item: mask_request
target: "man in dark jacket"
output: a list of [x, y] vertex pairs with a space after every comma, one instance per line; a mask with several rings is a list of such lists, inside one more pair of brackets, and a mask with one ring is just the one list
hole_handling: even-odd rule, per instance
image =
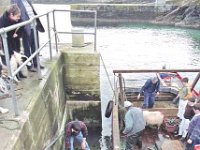
[[[34, 33], [32, 24], [29, 24], [25, 26], [25, 31], [23, 35], [23, 41], [24, 53], [27, 57], [31, 57], [29, 56], [36, 51], [35, 42], [36, 39], [39, 47], [38, 32], [36, 33], [37, 35], [37, 39], [34, 38]], [[11, 0], [11, 3], [13, 3], [17, 4], [21, 11], [21, 19], [22, 21], [26, 21], [33, 17], [37, 14], [33, 6], [29, 0]], [[36, 19], [36, 30], [40, 32], [45, 32], [44, 28], [41, 23], [39, 19]], [[33, 68], [37, 67], [37, 61], [36, 57], [34, 58], [33, 59]], [[40, 68], [43, 69], [44, 67], [40, 65]], [[33, 69], [32, 69], [33, 71], [35, 70]]]
[[79, 144], [80, 142], [81, 148], [81, 149], [86, 150], [90, 150], [88, 143], [86, 141], [86, 137], [88, 133], [88, 131], [86, 125], [85, 126], [84, 122], [80, 121], [72, 121], [68, 123], [67, 124], [65, 128], [65, 144], [66, 150], [74, 150], [74, 146], [73, 145], [75, 139]]
[[144, 93], [144, 101], [143, 108], [152, 108], [154, 105], [155, 97], [159, 95], [160, 85], [160, 81], [157, 77], [153, 77], [155, 78], [150, 79], [149, 78], [141, 89], [139, 94], [138, 95], [137, 99], [140, 99], [141, 94]]
[[184, 118], [187, 119], [191, 120], [195, 114], [193, 108], [193, 107], [195, 104], [195, 99], [196, 98], [192, 97], [188, 99], [188, 102], [186, 106], [184, 114]]
[[[10, 5], [6, 11], [3, 14], [0, 18], [0, 28], [7, 27], [18, 23], [21, 22], [20, 17], [21, 15], [19, 7], [17, 5], [13, 4], [14, 5]], [[13, 51], [20, 52], [20, 37], [22, 33], [23, 29], [23, 26], [22, 28], [18, 28], [7, 32], [7, 36], [8, 48], [9, 55], [11, 58], [11, 55], [15, 52]], [[3, 63], [5, 63], [4, 61], [3, 59]]]

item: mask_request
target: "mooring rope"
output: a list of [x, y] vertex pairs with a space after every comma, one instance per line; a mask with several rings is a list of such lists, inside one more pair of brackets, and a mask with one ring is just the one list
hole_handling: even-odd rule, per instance
[[[20, 125], [18, 120], [12, 119], [7, 119], [1, 118], [0, 121], [0, 127], [10, 130], [13, 130], [20, 129]], [[16, 124], [16, 126], [14, 127], [10, 127], [9, 125], [5, 125], [4, 121], [5, 122], [12, 122]]]
[[100, 57], [102, 61], [104, 69], [106, 73], [106, 75], [108, 79], [110, 86], [114, 94], [115, 100], [116, 98], [115, 91], [112, 85], [108, 72], [105, 64], [102, 56], [100, 52], [99, 55], [100, 53]]

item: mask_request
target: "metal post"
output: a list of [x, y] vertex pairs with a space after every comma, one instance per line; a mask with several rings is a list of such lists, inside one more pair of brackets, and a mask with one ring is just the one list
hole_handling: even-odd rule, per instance
[[[34, 19], [33, 21], [33, 25], [34, 29], [33, 27], [34, 36], [34, 40], [35, 44], [34, 42], [35, 46], [35, 50], [39, 49], [38, 48], [39, 43], [38, 42], [38, 35], [36, 34], [38, 34], [36, 30], [36, 19]], [[37, 62], [37, 66], [38, 78], [41, 79], [42, 78], [40, 66], [39, 53], [36, 55]]]
[[120, 99], [119, 103], [123, 106], [124, 102], [124, 94], [122, 93], [124, 93], [123, 89], [122, 80], [122, 74], [120, 73], [118, 77], [119, 79], [120, 93]]
[[135, 69], [133, 70], [113, 70], [113, 73], [149, 73], [164, 72], [200, 72], [200, 69]]
[[192, 82], [191, 90], [193, 90], [195, 86], [198, 82], [200, 78], [200, 72], [199, 72], [195, 79], [193, 83]]
[[58, 52], [58, 48], [57, 43], [58, 45], [57, 40], [58, 39], [56, 39], [58, 35], [57, 36], [57, 32], [55, 20], [55, 10], [53, 10], [53, 25], [54, 25], [53, 29], [55, 33], [55, 40], [56, 52]]
[[52, 60], [52, 51], [51, 40], [50, 27], [49, 14], [48, 12], [47, 17], [47, 22], [48, 32], [49, 46], [50, 60]]
[[13, 107], [15, 114], [15, 116], [18, 116], [19, 115], [18, 110], [16, 99], [15, 88], [14, 86], [12, 72], [10, 62], [8, 47], [7, 38], [7, 34], [5, 31], [2, 35], [3, 45], [6, 59], [6, 63], [8, 70], [9, 75], [11, 78], [9, 81], [10, 86], [12, 95], [12, 99]]

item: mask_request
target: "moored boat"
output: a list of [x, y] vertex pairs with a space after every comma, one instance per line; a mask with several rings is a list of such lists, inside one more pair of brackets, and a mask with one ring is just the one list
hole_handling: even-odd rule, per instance
[[[162, 112], [165, 116], [166, 117], [175, 117], [177, 113], [178, 110], [177, 105], [174, 104], [173, 101], [177, 96], [179, 91], [182, 87], [183, 86], [182, 81], [181, 81], [183, 77], [177, 72], [173, 72], [169, 73], [167, 72], [164, 72], [160, 73], [155, 73], [156, 75], [159, 79], [161, 84], [160, 87], [160, 92], [159, 96], [156, 97], [155, 104], [153, 108], [149, 109], [151, 111], [158, 111]], [[121, 91], [121, 95], [123, 95], [124, 96], [119, 96], [119, 98], [128, 100], [132, 102], [133, 102], [134, 106], [139, 107], [141, 107], [144, 99], [143, 95], [138, 101], [137, 96], [139, 94], [141, 87], [142, 86], [136, 86], [132, 87], [130, 86], [126, 86], [124, 87], [119, 87], [120, 89], [124, 89], [124, 91]], [[193, 87], [191, 91], [192, 92], [192, 96], [196, 98], [199, 97], [199, 94]], [[126, 83], [126, 79], [123, 79], [124, 83], [125, 81], [124, 85], [129, 85], [127, 84]]]
[[[176, 119], [178, 109], [176, 104], [175, 106], [172, 102], [175, 97], [177, 97], [179, 90], [182, 86], [181, 78], [182, 78], [178, 72], [199, 72], [195, 80], [191, 86], [193, 97], [199, 97], [199, 93], [194, 90], [194, 87], [200, 77], [200, 69], [173, 69], [175, 70], [170, 69], [166, 70], [156, 69], [137, 69], [135, 70], [113, 70], [114, 75], [118, 77], [119, 87], [115, 82], [115, 95], [115, 99], [113, 99], [115, 105], [113, 107], [113, 113], [112, 117], [113, 125], [113, 136], [112, 134], [114, 149], [118, 149], [114, 147], [119, 147], [121, 146], [115, 143], [120, 143], [120, 140], [117, 134], [120, 134], [121, 128], [122, 130], [123, 115], [120, 111], [122, 107], [118, 107], [123, 105], [124, 100], [128, 100], [132, 102], [134, 107], [142, 107], [143, 102], [144, 98], [142, 95], [139, 100], [137, 97], [140, 91], [144, 81], [148, 78], [155, 77], [155, 73], [161, 81], [160, 94], [156, 98], [155, 103], [153, 108], [147, 109], [150, 111], [160, 111], [164, 116], [164, 121], [159, 130], [153, 130], [146, 127], [142, 136], [142, 142], [143, 144], [142, 149], [151, 149], [155, 150], [162, 149], [169, 149], [169, 146], [173, 147], [177, 147], [176, 149], [184, 150], [185, 146], [185, 143], [180, 141], [174, 135], [177, 131], [179, 123]], [[160, 72], [168, 73], [169, 72], [175, 73], [170, 78], [163, 80], [160, 76]], [[131, 75], [126, 76], [125, 74], [129, 74], [132, 73], [142, 73], [135, 77]], [[119, 127], [115, 126], [118, 121], [119, 123]], [[141, 83], [139, 84], [134, 84], [135, 81]], [[148, 75], [144, 77], [144, 73], [148, 73]], [[119, 114], [117, 113], [119, 108]], [[146, 108], [142, 110], [147, 110]], [[166, 128], [166, 124], [168, 125]]]

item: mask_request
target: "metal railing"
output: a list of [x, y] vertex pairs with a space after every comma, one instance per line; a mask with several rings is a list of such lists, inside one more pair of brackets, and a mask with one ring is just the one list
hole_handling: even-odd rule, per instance
[[[19, 114], [16, 99], [15, 88], [14, 81], [13, 83], [14, 78], [21, 70], [24, 66], [25, 67], [35, 56], [37, 60], [37, 68], [38, 78], [41, 79], [42, 77], [41, 73], [40, 66], [39, 54], [42, 49], [48, 44], [49, 44], [49, 48], [50, 60], [52, 60], [52, 38], [55, 37], [55, 43], [57, 53], [58, 51], [58, 44], [57, 39], [56, 37], [58, 33], [73, 34], [90, 34], [94, 35], [94, 51], [96, 51], [96, 31], [97, 13], [96, 11], [82, 10], [57, 10], [55, 9], [40, 15], [38, 15], [26, 21], [10, 26], [4, 28], [0, 28], [0, 34], [2, 38], [4, 52], [5, 54], [7, 67], [8, 69], [8, 76], [10, 80], [9, 80], [11, 95], [12, 93], [12, 101], [15, 114], [15, 116], [18, 116]], [[48, 35], [48, 39], [42, 46], [38, 47], [38, 40], [34, 40], [35, 42], [36, 51], [21, 65], [13, 72], [12, 73], [9, 55], [8, 45], [7, 36], [7, 32], [17, 29], [17, 28], [25, 26], [31, 24], [33, 25], [33, 28], [34, 38], [37, 39], [36, 20], [37, 19], [44, 16], [46, 16], [47, 20], [47, 27]], [[79, 33], [65, 32], [61, 32], [57, 31], [56, 23], [55, 19], [55, 12], [58, 12], [56, 11], [73, 12], [81, 12], [94, 13], [94, 33]], [[53, 28], [53, 35], [51, 34], [50, 19], [50, 15], [52, 12]]]

